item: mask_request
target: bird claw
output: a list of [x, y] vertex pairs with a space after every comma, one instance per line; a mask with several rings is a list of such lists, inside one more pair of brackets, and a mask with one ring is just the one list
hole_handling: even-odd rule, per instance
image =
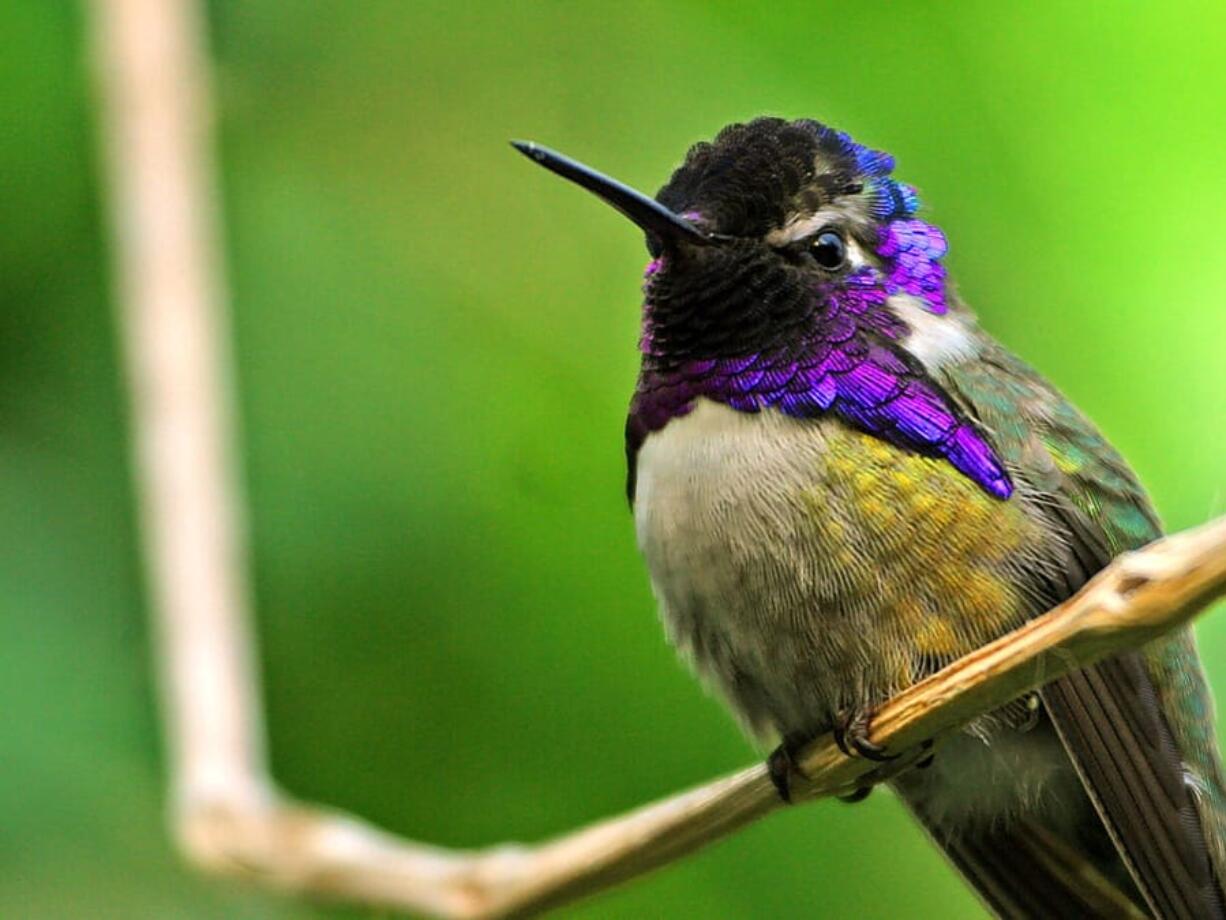
[[836, 717], [833, 733], [836, 744], [845, 755], [851, 757], [858, 757], [880, 763], [896, 760], [900, 755], [886, 753], [885, 747], [870, 740], [869, 735], [872, 713], [871, 709], [845, 710]]
[[[769, 756], [766, 763], [770, 778], [781, 800], [787, 804], [792, 804], [792, 778], [798, 776], [805, 780], [809, 778], [799, 766], [797, 754], [811, 738], [797, 736], [786, 736], [783, 741]], [[855, 803], [864, 800], [872, 792], [873, 784], [859, 786], [849, 793], [837, 796], [842, 802]]]
[[868, 797], [872, 792], [875, 787], [871, 784], [867, 785], [857, 786], [853, 792], [843, 795], [838, 795], [839, 801], [849, 804], [854, 804], [862, 801]]
[[[809, 779], [797, 762], [797, 755], [810, 739], [797, 736], [787, 736], [770, 754], [766, 759], [766, 769], [770, 776], [770, 780], [779, 796], [789, 806], [792, 802], [792, 779], [794, 775], [805, 780]], [[860, 786], [846, 795], [836, 796], [841, 802], [861, 802], [868, 799], [869, 792], [873, 792], [873, 783], [866, 786]]]
[[[863, 801], [877, 784], [888, 781], [909, 769], [926, 769], [932, 765], [935, 755], [932, 751], [934, 741], [928, 740], [902, 754], [889, 754], [884, 746], [871, 741], [868, 737], [872, 716], [871, 709], [840, 714], [832, 730], [835, 743], [846, 756], [863, 758], [882, 765], [861, 776], [855, 788], [847, 794], [837, 796], [842, 802], [853, 803]], [[769, 756], [766, 763], [770, 778], [783, 802], [792, 804], [792, 779], [798, 776], [804, 780], [810, 779], [799, 766], [798, 754], [813, 737], [793, 734], [785, 736], [780, 744]]]
[[932, 751], [934, 744], [930, 738], [918, 746], [901, 754], [888, 753], [886, 747], [870, 740], [869, 735], [873, 711], [866, 709], [844, 711], [837, 716], [833, 732], [834, 740], [842, 752], [849, 757], [859, 757], [882, 765], [859, 778], [862, 783], [852, 793], [838, 798], [846, 802], [857, 802], [865, 799], [875, 785], [888, 781], [911, 769], [927, 769], [932, 765], [935, 755]]
[[787, 804], [791, 804], [791, 776], [795, 768], [794, 763], [782, 744], [768, 756], [767, 765], [769, 776], [781, 800]]
[[789, 735], [784, 737], [781, 743], [769, 756], [766, 763], [770, 778], [782, 801], [787, 804], [792, 804], [791, 784], [793, 775], [805, 779], [809, 779], [798, 765], [797, 754], [810, 739], [796, 735]]

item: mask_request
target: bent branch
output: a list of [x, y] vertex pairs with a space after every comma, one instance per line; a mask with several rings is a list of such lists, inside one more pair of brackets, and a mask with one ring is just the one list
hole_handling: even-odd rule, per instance
[[[346, 815], [272, 799], [259, 810], [220, 798], [180, 814], [185, 839], [205, 843], [188, 854], [208, 868], [291, 889], [447, 918], [490, 918], [528, 915], [596, 892], [681, 858], [782, 806], [764, 766], [758, 765], [536, 846], [502, 845], [481, 851], [455, 852], [401, 840]], [[1111, 654], [1142, 645], [1183, 624], [1217, 598], [1226, 597], [1226, 518], [1121, 557], [1073, 598], [1016, 631], [962, 659], [897, 696], [875, 713], [870, 740], [899, 751], [941, 736], [1047, 682]], [[793, 788], [796, 797], [810, 799], [846, 792], [877, 765], [843, 755], [830, 737], [824, 737], [803, 752], [800, 763], [810, 779]]]
[[[116, 276], [133, 412], [137, 475], [157, 632], [175, 831], [185, 855], [200, 867], [288, 890], [448, 918], [488, 918], [526, 915], [588, 895], [671, 862], [781, 807], [764, 767], [756, 766], [542, 844], [457, 852], [396, 838], [348, 815], [284, 798], [268, 777], [249, 610], [228, 386], [223, 298], [211, 205], [216, 200], [209, 163], [208, 96], [199, 10], [193, 0], [93, 0], [93, 24], [116, 243]], [[938, 737], [1056, 677], [1118, 651], [1139, 646], [1185, 623], [1226, 591], [1226, 518], [1120, 558], [1071, 600], [906, 691], [876, 712], [871, 740], [899, 750]], [[809, 747], [799, 761], [811, 780], [797, 784], [797, 798], [815, 798], [846, 791], [874, 765], [845, 757], [827, 736]]]

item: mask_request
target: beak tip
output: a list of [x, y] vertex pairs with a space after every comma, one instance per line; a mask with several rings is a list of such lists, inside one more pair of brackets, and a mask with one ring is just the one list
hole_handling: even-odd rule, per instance
[[510, 141], [511, 146], [524, 155], [539, 162], [544, 159], [543, 149], [534, 142], [524, 140], [514, 139]]

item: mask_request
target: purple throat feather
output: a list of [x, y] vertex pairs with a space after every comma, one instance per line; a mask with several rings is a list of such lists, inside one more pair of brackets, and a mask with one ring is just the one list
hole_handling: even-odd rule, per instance
[[658, 345], [650, 301], [651, 286], [662, 265], [658, 258], [647, 264], [644, 289], [649, 298], [639, 347], [647, 359], [627, 425], [627, 449], [634, 454], [648, 434], [661, 429], [671, 419], [689, 413], [699, 396], [747, 413], [774, 408], [792, 417], [809, 418], [832, 414], [886, 441], [931, 456], [940, 456], [994, 497], [1007, 500], [1014, 490], [1006, 468], [986, 437], [904, 351], [892, 344], [908, 334], [908, 326], [885, 306], [889, 296], [907, 294], [931, 314], [947, 314], [946, 270], [941, 262], [948, 245], [940, 228], [913, 217], [920, 204], [914, 189], [889, 177], [893, 157], [854, 143], [844, 133], [832, 134], [834, 143], [854, 161], [864, 179], [873, 215], [882, 221], [875, 249], [883, 267], [862, 266], [837, 281], [816, 284], [811, 293], [814, 303], [804, 335], [785, 344], [736, 357], [669, 361]]

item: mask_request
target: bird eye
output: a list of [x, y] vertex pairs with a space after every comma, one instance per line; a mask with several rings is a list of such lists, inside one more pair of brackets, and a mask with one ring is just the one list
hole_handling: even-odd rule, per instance
[[834, 271], [843, 266], [846, 256], [846, 247], [843, 239], [837, 232], [830, 230], [824, 230], [815, 237], [811, 246], [811, 254], [820, 267], [829, 271]]

